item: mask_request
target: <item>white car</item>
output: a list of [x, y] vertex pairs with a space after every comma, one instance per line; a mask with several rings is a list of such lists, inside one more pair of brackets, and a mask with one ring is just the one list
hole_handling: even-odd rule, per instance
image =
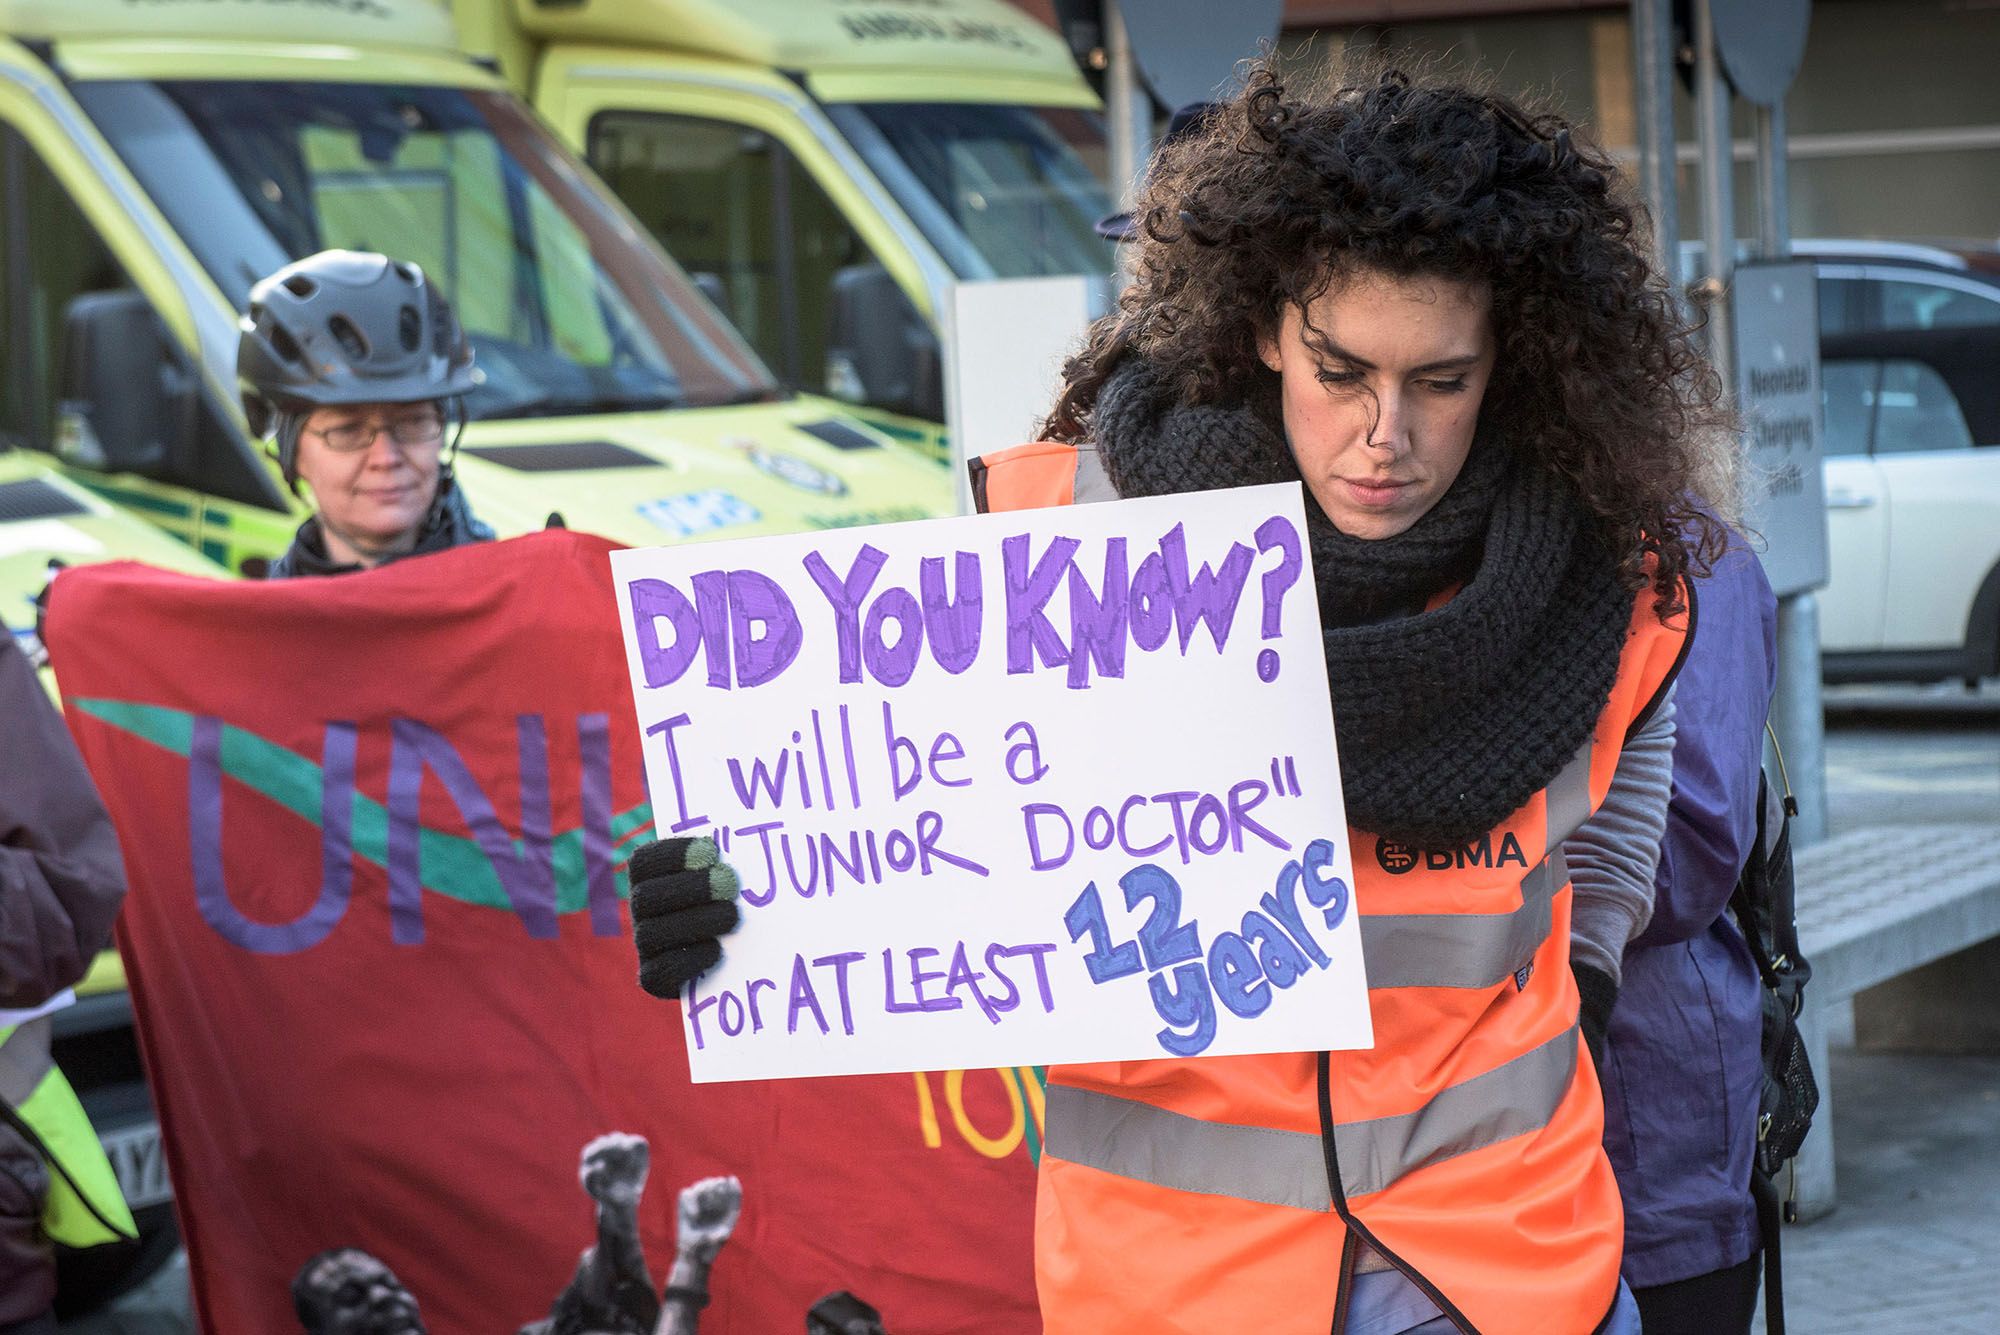
[[2000, 672], [2000, 253], [1890, 243], [1802, 241], [1793, 250], [1817, 265], [1820, 314], [1826, 499], [1831, 579], [1819, 598], [1824, 677], [1827, 681], [1972, 679]]

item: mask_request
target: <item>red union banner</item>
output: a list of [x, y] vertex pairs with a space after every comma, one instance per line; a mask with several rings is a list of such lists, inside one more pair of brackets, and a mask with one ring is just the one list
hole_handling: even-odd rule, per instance
[[53, 596], [47, 634], [73, 730], [118, 826], [133, 887], [119, 930], [191, 1264], [196, 1315], [206, 1335], [268, 1335], [297, 1327], [287, 1286], [305, 1259], [338, 1245], [374, 1253], [415, 1293], [433, 1335], [502, 1335], [545, 1315], [594, 1236], [589, 1203], [577, 1190], [578, 1148], [612, 1130], [647, 1137], [653, 1160], [640, 1229], [656, 1284], [674, 1258], [676, 1192], [697, 1178], [730, 1173], [743, 1182], [743, 1219], [712, 1273], [704, 1335], [798, 1331], [816, 1298], [846, 1288], [881, 1310], [891, 1332], [980, 1335], [1036, 1329], [1030, 1238], [1042, 1104], [1034, 1071], [987, 1071], [690, 1086], [678, 1008], [640, 992], [624, 903], [623, 861], [652, 828], [603, 540], [555, 531], [404, 562], [359, 576], [262, 584], [203, 581], [124, 563], [65, 571]]

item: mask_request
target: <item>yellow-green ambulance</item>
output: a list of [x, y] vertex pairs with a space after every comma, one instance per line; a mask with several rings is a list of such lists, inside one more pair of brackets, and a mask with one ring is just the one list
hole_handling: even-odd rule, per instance
[[0, 0], [0, 123], [9, 200], [5, 391], [0, 393], [0, 441], [45, 453], [68, 476], [234, 570], [282, 550], [303, 511], [243, 425], [233, 373], [237, 313], [253, 281], [294, 258], [332, 247], [379, 250], [421, 263], [448, 295], [470, 335], [485, 382], [472, 394], [459, 471], [476, 512], [504, 534], [540, 527], [556, 511], [571, 525], [637, 544], [830, 527], [951, 512], [952, 487], [935, 466], [827, 402], [790, 395], [674, 264], [496, 76], [460, 53], [446, 12], [431, 0]]
[[1057, 35], [1004, 0], [457, 0], [450, 0], [466, 49], [490, 57], [718, 303], [787, 386], [848, 401], [874, 424], [943, 454], [940, 328], [953, 281], [1080, 274], [1105, 281], [1116, 266], [1111, 246], [1091, 229], [1112, 206], [1103, 187], [1105, 144], [1098, 100]]

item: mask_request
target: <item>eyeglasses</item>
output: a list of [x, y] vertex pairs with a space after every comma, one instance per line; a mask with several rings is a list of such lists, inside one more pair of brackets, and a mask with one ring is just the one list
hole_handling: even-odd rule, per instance
[[377, 421], [344, 422], [325, 429], [311, 429], [306, 433], [318, 436], [333, 452], [345, 454], [358, 453], [371, 447], [377, 435], [385, 430], [395, 445], [406, 449], [434, 446], [442, 440], [444, 432], [443, 418], [434, 412], [428, 414]]

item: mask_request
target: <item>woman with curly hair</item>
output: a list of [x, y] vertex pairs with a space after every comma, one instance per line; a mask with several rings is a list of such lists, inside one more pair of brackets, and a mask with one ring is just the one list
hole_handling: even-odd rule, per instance
[[1642, 218], [1616, 191], [1614, 166], [1554, 116], [1532, 116], [1496, 95], [1389, 74], [1321, 96], [1295, 96], [1265, 67], [1240, 95], [1160, 152], [1137, 210], [1132, 281], [1068, 372], [1042, 441], [975, 462], [975, 491], [990, 510], [1303, 481], [1356, 874], [1375, 1046], [1363, 1051], [1059, 1067], [1051, 1070], [1037, 1225], [1037, 1281], [1050, 1334], [1167, 1330], [1392, 1335], [1401, 1332], [1637, 1332], [1638, 1314], [1619, 1276], [1622, 1224], [1595, 1069], [1626, 943], [1646, 925], [1670, 788], [1674, 677], [1692, 622], [1688, 580], [1719, 552], [1726, 532], [1703, 505], [1723, 499], [1717, 386], [1647, 258]]

